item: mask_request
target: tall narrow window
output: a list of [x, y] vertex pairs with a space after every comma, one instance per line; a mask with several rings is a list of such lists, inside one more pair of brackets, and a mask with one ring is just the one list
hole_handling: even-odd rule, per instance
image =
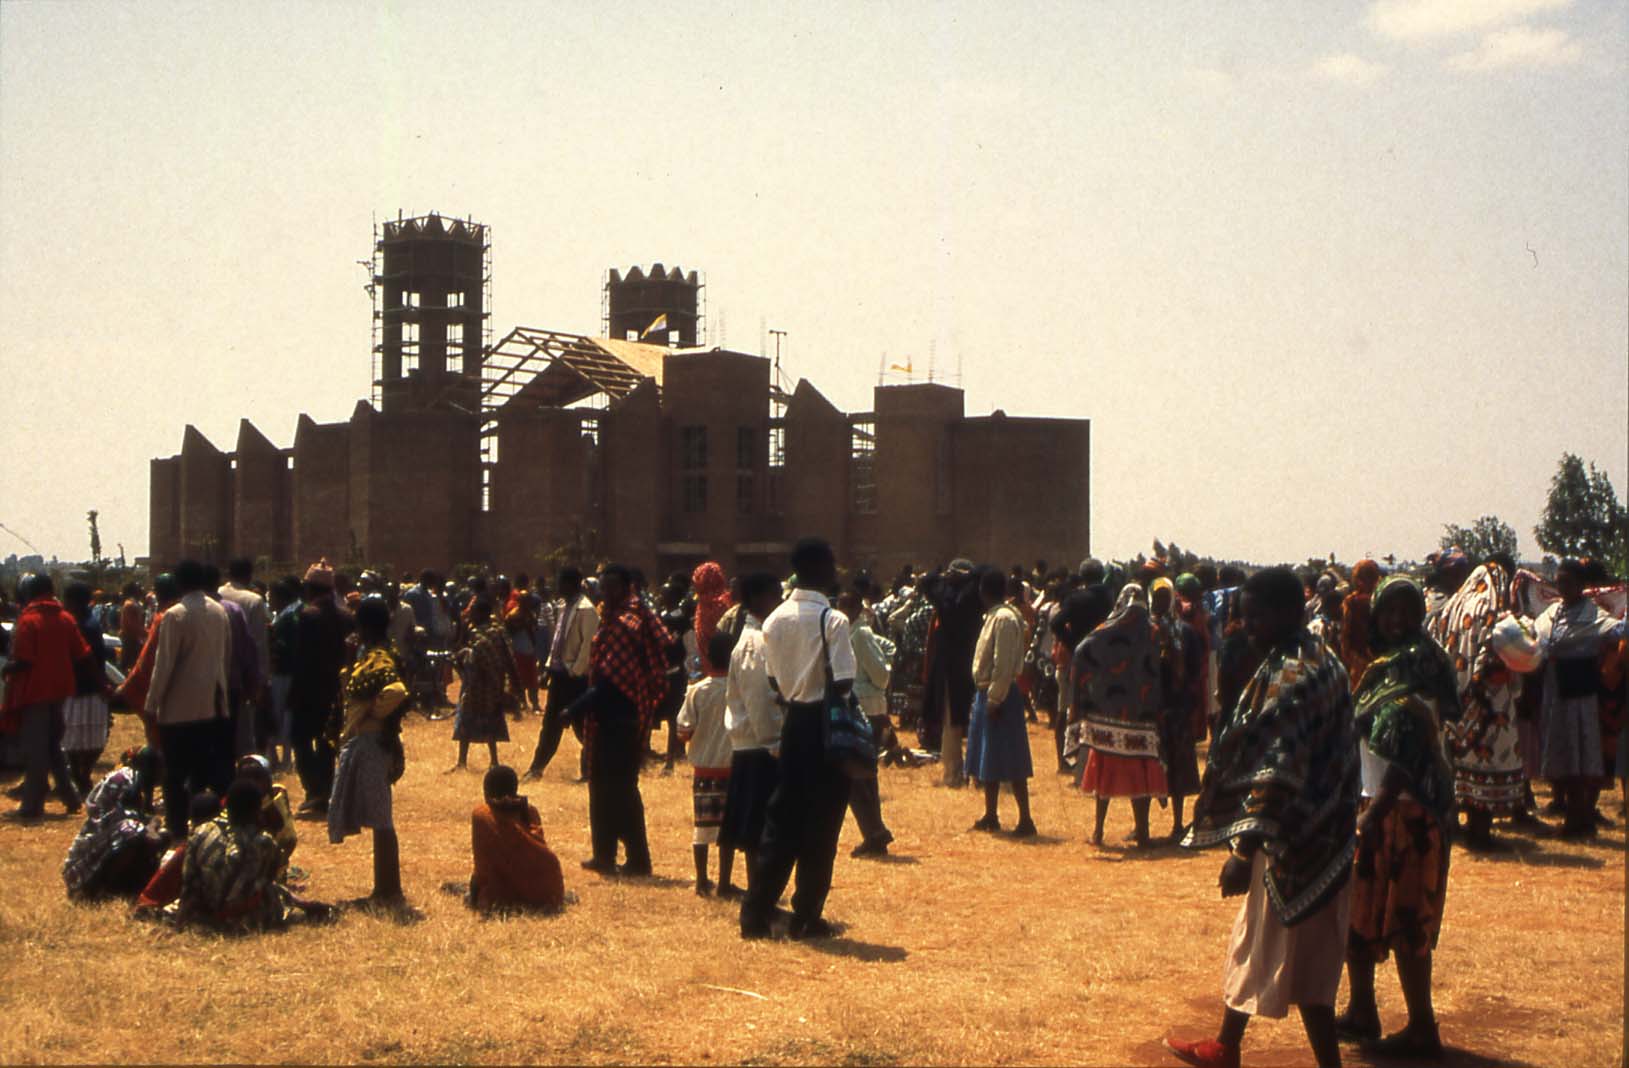
[[707, 435], [705, 426], [687, 426], [680, 429], [681, 507], [686, 513], [697, 513], [707, 511]]
[[851, 503], [853, 511], [860, 514], [874, 514], [877, 510], [877, 491], [875, 469], [875, 433], [874, 422], [867, 420], [857, 420], [851, 424], [850, 481], [852, 493]]
[[759, 439], [754, 427], [738, 427], [737, 432], [736, 480], [736, 498], [738, 515], [750, 515], [755, 511], [756, 499], [756, 476], [759, 452], [758, 445]]

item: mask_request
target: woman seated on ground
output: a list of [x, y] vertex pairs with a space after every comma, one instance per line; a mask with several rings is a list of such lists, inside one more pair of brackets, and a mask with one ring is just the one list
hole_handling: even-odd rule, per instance
[[261, 829], [272, 836], [278, 847], [281, 859], [277, 876], [279, 882], [286, 881], [289, 860], [298, 843], [298, 835], [287, 791], [284, 786], [273, 782], [270, 761], [258, 754], [247, 754], [238, 761], [236, 770], [238, 777], [254, 782], [262, 792], [263, 798], [259, 821]]
[[162, 850], [154, 822], [152, 791], [162, 772], [159, 752], [147, 746], [126, 752], [118, 765], [85, 796], [86, 818], [64, 861], [62, 873], [70, 898], [87, 898], [104, 895], [132, 896], [138, 893], [157, 869]]
[[565, 893], [560, 862], [545, 841], [539, 813], [523, 796], [518, 796], [518, 779], [514, 769], [502, 764], [489, 768], [483, 782], [485, 801], [476, 807], [472, 816], [472, 847], [474, 867], [467, 901], [472, 907], [484, 912], [506, 909], [532, 909], [555, 910], [563, 906]]
[[[152, 916], [174, 903], [179, 896], [187, 842], [182, 841], [165, 852], [157, 869], [141, 890], [134, 907], [137, 915]], [[193, 795], [189, 803], [188, 826], [200, 828], [220, 815], [220, 797], [207, 787]]]
[[223, 929], [242, 930], [277, 928], [287, 923], [289, 900], [286, 892], [275, 882], [281, 856], [274, 839], [259, 826], [263, 796], [255, 782], [240, 777], [227, 791], [224, 813], [194, 830], [186, 843], [179, 898], [173, 907], [175, 917], [183, 923], [199, 923]]
[[237, 778], [227, 792], [223, 813], [194, 830], [186, 844], [178, 899], [165, 912], [182, 923], [198, 923], [224, 930], [235, 931], [276, 929], [287, 925], [296, 909], [317, 920], [332, 915], [332, 906], [295, 897], [276, 878], [283, 862], [276, 840], [260, 826], [264, 795], [259, 785], [250, 778]]

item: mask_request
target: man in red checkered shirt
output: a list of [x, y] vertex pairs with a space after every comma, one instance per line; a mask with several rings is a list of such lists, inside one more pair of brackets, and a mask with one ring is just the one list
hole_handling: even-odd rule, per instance
[[[585, 869], [609, 875], [645, 876], [652, 872], [638, 778], [644, 747], [644, 728], [656, 711], [666, 686], [665, 646], [671, 639], [666, 627], [633, 593], [630, 571], [620, 565], [608, 565], [599, 575], [601, 622], [592, 639], [588, 690], [575, 702], [568, 716], [585, 720], [585, 742], [589, 755], [589, 813], [593, 856], [582, 863]], [[625, 861], [620, 870], [615, 863], [619, 842], [625, 851]]]

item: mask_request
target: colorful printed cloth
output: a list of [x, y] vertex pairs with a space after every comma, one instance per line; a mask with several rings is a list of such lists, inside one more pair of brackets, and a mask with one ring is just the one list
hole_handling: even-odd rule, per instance
[[1194, 811], [1194, 823], [1182, 844], [1191, 848], [1215, 846], [1245, 835], [1260, 838], [1266, 859], [1266, 887], [1274, 913], [1285, 926], [1292, 926], [1313, 913], [1346, 883], [1355, 849], [1355, 825], [1360, 776], [1349, 683], [1341, 661], [1303, 629], [1268, 654], [1247, 685], [1234, 712], [1214, 742]]
[[379, 731], [409, 697], [402, 679], [400, 665], [387, 646], [380, 645], [364, 648], [342, 679], [344, 714], [343, 730], [338, 741], [346, 741], [360, 734]]
[[1447, 652], [1456, 673], [1461, 717], [1457, 725], [1447, 729], [1447, 740], [1455, 774], [1455, 798], [1460, 807], [1508, 816], [1522, 810], [1525, 778], [1516, 713], [1518, 682], [1495, 652], [1492, 640], [1495, 625], [1508, 609], [1510, 580], [1498, 565], [1483, 565], [1474, 570], [1457, 592], [1426, 617], [1429, 635]]
[[693, 778], [693, 810], [694, 824], [693, 845], [714, 844], [718, 842], [729, 791], [730, 769], [695, 768]]
[[281, 926], [287, 918], [286, 892], [274, 879], [282, 859], [274, 839], [256, 826], [232, 826], [224, 814], [196, 829], [188, 839], [183, 861], [181, 893], [173, 908], [182, 922], [200, 922], [222, 928], [253, 928]]
[[62, 875], [70, 898], [95, 892], [97, 877], [106, 863], [116, 852], [145, 836], [149, 811], [147, 789], [140, 775], [129, 766], [119, 766], [103, 778], [85, 798], [86, 819], [71, 845], [62, 868]]
[[483, 743], [509, 741], [505, 703], [509, 693], [508, 684], [514, 679], [518, 690], [513, 655], [506, 630], [501, 624], [494, 623], [471, 633], [469, 643], [458, 655], [462, 676], [462, 689], [455, 721], [454, 739], [462, 742]]
[[1460, 720], [1457, 677], [1452, 663], [1440, 646], [1422, 629], [1394, 645], [1385, 644], [1375, 623], [1387, 598], [1399, 596], [1413, 597], [1424, 615], [1424, 594], [1407, 578], [1395, 577], [1388, 579], [1374, 599], [1370, 644], [1376, 655], [1353, 690], [1355, 729], [1370, 753], [1398, 769], [1407, 777], [1407, 789], [1446, 832], [1453, 822], [1454, 774], [1442, 747], [1443, 724]]
[[1086, 721], [1084, 744], [1110, 754], [1162, 760], [1159, 727], [1165, 704], [1162, 682], [1162, 640], [1149, 614], [1146, 593], [1134, 583], [1125, 587], [1113, 613], [1081, 641], [1075, 653], [1076, 716]]
[[1419, 802], [1401, 798], [1379, 823], [1377, 842], [1358, 853], [1354, 868], [1348, 951], [1358, 950], [1374, 962], [1384, 961], [1391, 951], [1417, 957], [1427, 956], [1437, 945], [1445, 903], [1449, 862], [1448, 831], [1436, 814]]
[[674, 640], [668, 629], [642, 601], [631, 595], [621, 606], [600, 605], [602, 623], [595, 633], [591, 646], [590, 680], [593, 684], [606, 683], [612, 685], [637, 707], [643, 726], [652, 722], [667, 691], [667, 647]]

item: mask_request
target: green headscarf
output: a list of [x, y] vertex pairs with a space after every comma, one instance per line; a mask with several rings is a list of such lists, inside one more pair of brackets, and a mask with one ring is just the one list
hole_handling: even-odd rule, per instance
[[[1459, 720], [1460, 708], [1456, 671], [1449, 657], [1424, 629], [1425, 599], [1420, 587], [1407, 577], [1394, 575], [1381, 584], [1373, 598], [1370, 623], [1371, 643], [1376, 655], [1357, 682], [1353, 694], [1356, 730], [1373, 754], [1401, 768], [1408, 777], [1410, 790], [1445, 828], [1451, 823], [1454, 803], [1454, 777], [1442, 745], [1442, 724]], [[1418, 624], [1410, 633], [1389, 644], [1382, 639], [1379, 621], [1384, 604], [1397, 597], [1406, 597], [1416, 603]]]

